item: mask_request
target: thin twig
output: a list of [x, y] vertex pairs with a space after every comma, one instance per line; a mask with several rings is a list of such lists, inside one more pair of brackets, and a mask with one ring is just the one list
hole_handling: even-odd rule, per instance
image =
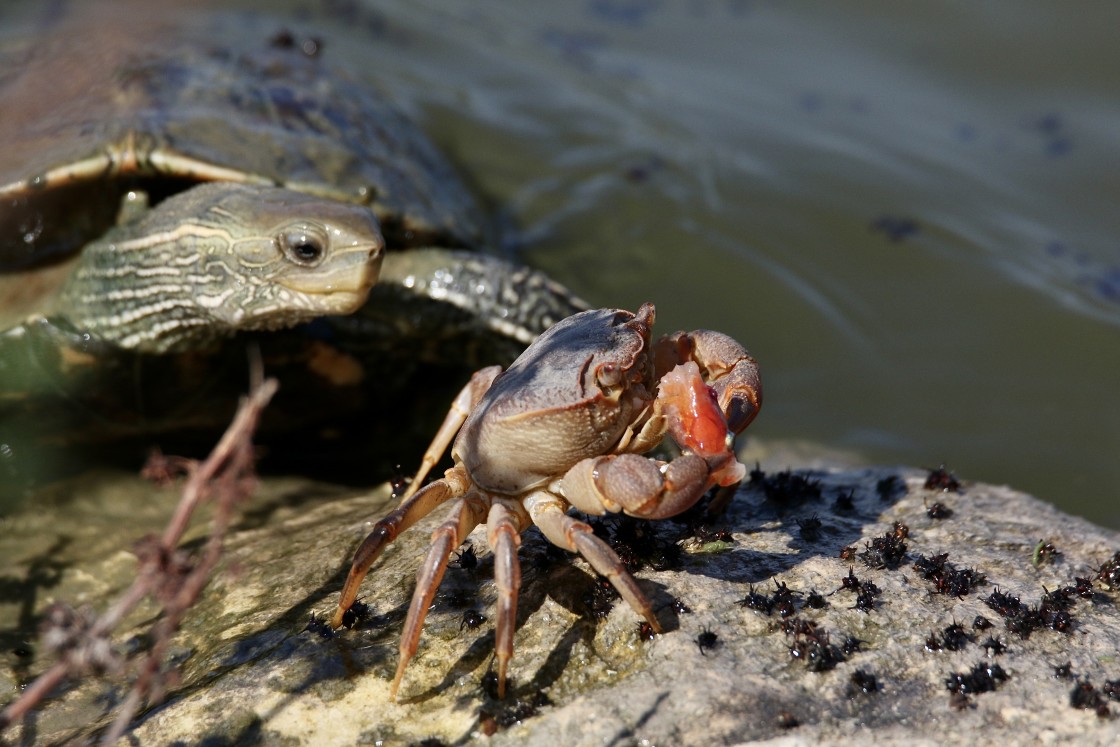
[[[123, 734], [143, 703], [162, 696], [171, 673], [163, 670], [166, 650], [186, 613], [199, 598], [221, 556], [225, 535], [238, 506], [254, 489], [252, 437], [262, 411], [278, 388], [275, 379], [261, 380], [259, 365], [253, 367], [251, 393], [243, 399], [233, 421], [204, 463], [180, 461], [187, 469], [187, 478], [176, 510], [160, 538], [139, 545], [140, 566], [132, 585], [100, 616], [85, 628], [77, 615], [65, 631], [56, 631], [60, 660], [33, 682], [23, 693], [0, 713], [0, 730], [22, 718], [67, 677], [104, 664], [107, 636], [146, 596], [153, 595], [162, 603], [163, 613], [150, 630], [152, 645], [137, 665], [137, 677], [114, 723], [102, 740], [106, 744], [115, 743]], [[216, 506], [209, 536], [200, 557], [193, 563], [177, 548], [197, 506], [214, 497]], [[100, 658], [88, 654], [97, 645]]]

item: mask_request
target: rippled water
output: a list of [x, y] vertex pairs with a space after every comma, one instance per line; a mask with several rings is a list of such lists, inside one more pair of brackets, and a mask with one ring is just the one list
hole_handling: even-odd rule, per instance
[[576, 3], [369, 2], [383, 20], [386, 43], [398, 51], [385, 66], [392, 89], [422, 117], [509, 221], [509, 243], [597, 304], [633, 307], [646, 298], [657, 302], [662, 328], [715, 326], [743, 340], [764, 365], [767, 405], [751, 432], [768, 439], [804, 439], [854, 452], [867, 461], [934, 466], [944, 462], [964, 478], [1011, 484], [1105, 524], [1120, 527], [1120, 209], [1120, 101], [1115, 95], [1120, 59], [1120, 5], [1098, 4], [1070, 13], [1057, 3], [1011, 2], [942, 6], [889, 3], [683, 2], [589, 0]]
[[508, 250], [549, 271], [595, 304], [634, 307], [644, 299], [657, 302], [660, 329], [715, 327], [742, 339], [764, 366], [767, 404], [751, 432], [769, 440], [808, 440], [871, 462], [947, 465], [963, 478], [1011, 484], [1099, 522], [1120, 527], [1120, 375], [1120, 134], [1118, 4], [1081, 5], [1074, 14], [1058, 3], [908, 4], [615, 0], [489, 2], [336, 0], [342, 21], [294, 20], [324, 38], [324, 58], [366, 71], [389, 89], [455, 159], [495, 209]]

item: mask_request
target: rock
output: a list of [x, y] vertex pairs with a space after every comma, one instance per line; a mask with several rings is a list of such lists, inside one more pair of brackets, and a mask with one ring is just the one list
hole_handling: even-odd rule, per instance
[[[645, 641], [634, 611], [600, 591], [584, 562], [550, 548], [534, 529], [525, 534], [521, 554], [523, 582], [510, 697], [503, 703], [486, 696], [483, 682], [493, 651], [493, 621], [464, 625], [468, 610], [493, 618], [492, 558], [479, 531], [470, 538], [479, 563], [449, 567], [396, 704], [387, 700], [401, 629], [421, 555], [440, 512], [390, 546], [363, 586], [370, 615], [353, 629], [331, 634], [319, 621], [331, 611], [354, 548], [389, 505], [388, 488], [368, 493], [303, 481], [267, 479], [229, 537], [221, 570], [174, 640], [173, 662], [181, 667], [181, 681], [162, 703], [140, 716], [131, 734], [138, 743], [229, 742], [546, 745], [664, 744], [707, 745], [762, 741], [783, 744], [1114, 743], [1120, 732], [1108, 694], [1120, 695], [1120, 613], [1098, 571], [1120, 548], [1120, 537], [1007, 487], [966, 483], [951, 491], [924, 487], [928, 473], [903, 468], [754, 473], [720, 521], [699, 533], [685, 522], [599, 521], [602, 531], [644, 566], [637, 574], [667, 632]], [[4, 703], [49, 661], [15, 654], [36, 615], [59, 598], [101, 609], [128, 583], [130, 541], [157, 527], [176, 496], [123, 476], [84, 481], [82, 501], [48, 522], [31, 513], [5, 520], [0, 625], [8, 649], [0, 680]], [[37, 712], [4, 735], [14, 743], [81, 740], [103, 729], [127, 691], [128, 681], [87, 678], [62, 686]], [[137, 649], [156, 609], [150, 604], [136, 611], [114, 637], [124, 651]], [[952, 488], [947, 472], [935, 483]]]

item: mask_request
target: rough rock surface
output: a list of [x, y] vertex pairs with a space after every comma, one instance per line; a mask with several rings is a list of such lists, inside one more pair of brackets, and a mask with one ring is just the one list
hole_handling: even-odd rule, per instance
[[[221, 570], [175, 640], [174, 658], [183, 679], [162, 704], [144, 713], [131, 732], [135, 743], [491, 744], [495, 745], [932, 744], [1112, 744], [1120, 737], [1120, 724], [1107, 693], [1120, 694], [1120, 618], [1114, 593], [1097, 573], [1120, 547], [1120, 537], [1007, 487], [965, 483], [957, 491], [926, 488], [924, 470], [876, 469], [756, 473], [719, 521], [700, 533], [686, 522], [602, 522], [603, 534], [632, 556], [667, 632], [644, 641], [634, 611], [601, 592], [585, 563], [550, 548], [534, 529], [525, 535], [521, 551], [523, 582], [510, 697], [503, 703], [488, 697], [483, 682], [493, 651], [492, 618], [473, 629], [463, 624], [466, 610], [493, 617], [492, 565], [483, 534], [471, 536], [479, 563], [460, 562], [448, 570], [396, 704], [387, 699], [414, 574], [434, 520], [405, 534], [384, 554], [363, 587], [371, 615], [352, 630], [331, 634], [311, 619], [329, 614], [355, 546], [389, 503], [387, 488], [368, 494], [306, 482], [267, 480], [231, 535]], [[133, 564], [128, 541], [157, 528], [176, 496], [126, 477], [85, 480], [82, 500], [49, 520], [32, 511], [3, 521], [0, 632], [5, 643], [0, 702], [6, 702], [47, 663], [27, 636], [37, 616], [54, 599], [103, 608], [127, 583]], [[13, 744], [54, 743], [97, 735], [126, 691], [128, 682], [91, 679], [63, 686], [32, 716], [0, 736]], [[117, 637], [123, 650], [136, 646], [156, 607], [138, 609]], [[1046, 539], [1059, 554], [1037, 551]], [[1071, 707], [1074, 692], [1090, 709]], [[935, 502], [949, 511], [936, 519]]]

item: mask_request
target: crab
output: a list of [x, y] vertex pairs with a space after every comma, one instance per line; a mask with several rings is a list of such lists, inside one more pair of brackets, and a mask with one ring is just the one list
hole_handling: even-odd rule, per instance
[[[620, 512], [644, 519], [666, 519], [689, 509], [713, 486], [734, 486], [747, 472], [735, 456], [734, 439], [757, 415], [763, 398], [759, 368], [747, 351], [728, 335], [708, 330], [673, 333], [653, 343], [650, 336], [656, 308], [647, 302], [636, 312], [602, 308], [574, 314], [548, 329], [503, 373], [498, 366], [478, 370], [459, 394], [423, 458], [417, 474], [397, 508], [381, 519], [357, 550], [330, 625], [340, 627], [368, 571], [389, 542], [442, 504], [452, 502], [447, 518], [433, 533], [431, 546], [420, 568], [401, 638], [399, 662], [390, 692], [395, 700], [408, 663], [415, 654], [425, 618], [453, 552], [477, 525], [486, 523], [497, 589], [496, 632], [497, 693], [504, 698], [513, 642], [520, 575], [517, 553], [522, 532], [534, 524], [552, 544], [581, 555], [658, 634], [663, 631], [651, 604], [613, 550], [586, 523], [567, 513], [572, 508], [594, 516]], [[439, 479], [419, 487], [453, 441], [453, 466]], [[669, 461], [643, 456], [660, 444], [667, 433], [681, 452]]]

